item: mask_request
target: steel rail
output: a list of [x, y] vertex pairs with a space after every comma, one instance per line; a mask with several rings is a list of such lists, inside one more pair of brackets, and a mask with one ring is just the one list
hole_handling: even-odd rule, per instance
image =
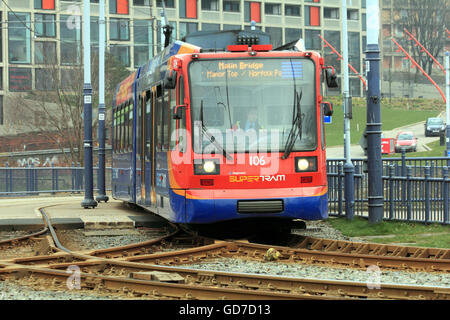
[[16, 243], [24, 240], [28, 240], [34, 237], [36, 237], [44, 234], [48, 232], [49, 230], [46, 226], [45, 228], [39, 231], [23, 236], [12, 238], [10, 239], [0, 240], [0, 246]]
[[[303, 293], [286, 293], [278, 291], [262, 290], [250, 290], [239, 288], [233, 288], [188, 284], [170, 283], [155, 281], [141, 280], [123, 277], [98, 275], [80, 272], [78, 275], [80, 278], [80, 286], [84, 288], [95, 289], [106, 289], [125, 292], [130, 292], [134, 295], [141, 294], [170, 297], [182, 299], [201, 299], [208, 300], [212, 299], [251, 300], [255, 299], [286, 300], [311, 300], [315, 299], [324, 300], [332, 300], [343, 297], [337, 297], [324, 296], [323, 294], [311, 295]], [[0, 263], [4, 267], [15, 268], [15, 272], [24, 277], [27, 273], [38, 276], [51, 278], [53, 283], [66, 284], [72, 274], [65, 271], [33, 266], [19, 266], [11, 264]]]
[[[193, 269], [151, 265], [147, 264], [113, 260], [109, 262], [94, 260], [75, 263], [86, 275], [105, 276], [122, 278], [127, 276], [132, 277], [135, 273], [161, 272], [168, 274], [175, 274], [182, 277], [186, 283], [207, 287], [234, 288], [251, 291], [263, 290], [286, 294], [298, 294], [307, 295], [311, 298], [318, 296], [323, 296], [339, 298], [376, 299], [408, 299], [423, 300], [427, 299], [450, 300], [450, 288], [425, 286], [416, 286], [381, 283], [376, 286], [371, 286], [367, 283], [335, 280], [311, 279], [250, 274]], [[25, 271], [38, 272], [42, 269], [47, 270], [65, 269], [74, 264], [66, 263], [52, 265], [47, 268], [32, 266], [19, 266], [12, 264], [1, 264], [4, 268], [0, 270], [0, 275], [7, 273], [12, 274]]]

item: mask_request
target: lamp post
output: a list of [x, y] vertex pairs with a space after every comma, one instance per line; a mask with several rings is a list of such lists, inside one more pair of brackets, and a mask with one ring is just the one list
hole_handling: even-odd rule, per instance
[[98, 119], [98, 138], [99, 142], [98, 159], [98, 173], [97, 177], [98, 181], [98, 194], [96, 198], [98, 202], [104, 201], [106, 203], [109, 199], [105, 191], [105, 126], [106, 112], [104, 99], [105, 89], [105, 13], [105, 0], [100, 0], [99, 7], [100, 12], [99, 13], [99, 96]]
[[450, 77], [450, 70], [449, 61], [450, 55], [449, 51], [445, 51], [445, 58], [446, 80], [446, 156], [450, 158]]
[[84, 108], [83, 112], [84, 122], [84, 161], [85, 183], [85, 197], [81, 204], [82, 207], [87, 208], [94, 208], [97, 206], [97, 202], [93, 198], [93, 175], [92, 142], [92, 96], [90, 56], [90, 0], [84, 0], [83, 22], [84, 66], [84, 87], [83, 91], [84, 99]]
[[343, 66], [344, 74], [343, 98], [344, 112], [344, 152], [346, 161], [344, 167], [344, 180], [345, 202], [345, 210], [347, 219], [352, 220], [354, 215], [354, 167], [351, 158], [350, 120], [351, 118], [351, 99], [349, 93], [348, 48], [347, 10], [346, 0], [342, 0], [342, 18], [343, 40], [343, 60], [344, 68]]
[[366, 52], [368, 88], [367, 95], [367, 134], [368, 168], [368, 189], [369, 223], [373, 224], [380, 223], [383, 218], [383, 209], [384, 203], [382, 173], [381, 144], [381, 116], [380, 71], [379, 20], [379, 0], [367, 0], [367, 45]]

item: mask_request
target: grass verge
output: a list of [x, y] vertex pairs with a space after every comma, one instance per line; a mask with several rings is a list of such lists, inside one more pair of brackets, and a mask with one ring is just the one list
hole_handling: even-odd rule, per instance
[[336, 229], [342, 232], [345, 236], [352, 237], [360, 237], [372, 242], [387, 244], [392, 243], [397, 243], [406, 244], [414, 246], [442, 248], [450, 248], [450, 225], [413, 223], [392, 221], [385, 221], [375, 225], [369, 224], [368, 220], [360, 217], [355, 217], [353, 221], [349, 221], [345, 218], [329, 218], [327, 221]]
[[[381, 105], [382, 130], [387, 131], [410, 124], [424, 121], [429, 117], [434, 117], [438, 115], [442, 107], [441, 103], [433, 100], [415, 99], [393, 99], [390, 103], [388, 99], [383, 99]], [[327, 100], [332, 102], [334, 106], [333, 123], [325, 125], [326, 139], [327, 147], [343, 145], [344, 119], [342, 105], [342, 96], [337, 97], [331, 97]], [[367, 114], [366, 102], [365, 98], [353, 98], [353, 117], [350, 123], [351, 144], [358, 144], [366, 126]]]

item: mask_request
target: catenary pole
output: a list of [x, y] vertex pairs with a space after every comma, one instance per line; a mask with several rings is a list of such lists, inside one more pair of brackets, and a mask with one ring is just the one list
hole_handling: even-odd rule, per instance
[[342, 0], [342, 12], [341, 10], [342, 18], [343, 40], [343, 68], [344, 72], [343, 87], [344, 122], [344, 151], [345, 157], [344, 174], [345, 210], [347, 219], [352, 220], [354, 215], [354, 167], [351, 158], [351, 139], [350, 132], [351, 106], [351, 99], [349, 93], [348, 49], [348, 39], [347, 16], [347, 0]]
[[97, 202], [93, 198], [93, 172], [92, 143], [93, 145], [92, 136], [92, 96], [90, 54], [90, 0], [84, 0], [83, 5], [84, 5], [83, 16], [83, 31], [84, 71], [84, 90], [83, 88], [84, 106], [83, 112], [84, 120], [84, 162], [85, 184], [85, 197], [81, 204], [82, 207], [87, 208], [91, 207], [94, 208], [97, 206]]
[[446, 50], [445, 54], [445, 58], [446, 80], [446, 131], [446, 152], [445, 156], [450, 157], [450, 71], [449, 60], [450, 52]]
[[382, 125], [381, 121], [380, 64], [379, 30], [380, 26], [380, 15], [379, 0], [367, 0], [367, 40], [366, 57], [367, 65], [366, 69], [368, 82], [367, 101], [367, 137], [368, 171], [368, 195], [369, 223], [374, 224], [382, 222], [384, 211], [384, 203], [382, 173], [381, 142]]
[[101, 202], [103, 201], [106, 203], [109, 199], [105, 191], [105, 165], [106, 161], [105, 148], [105, 123], [106, 119], [105, 96], [105, 0], [100, 0], [99, 5], [99, 77], [99, 96], [98, 119], [98, 139], [99, 143], [98, 158], [98, 176], [97, 174], [98, 194], [95, 201]]

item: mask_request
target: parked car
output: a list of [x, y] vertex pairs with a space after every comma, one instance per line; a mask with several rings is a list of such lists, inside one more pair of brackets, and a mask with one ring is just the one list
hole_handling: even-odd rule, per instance
[[425, 123], [425, 135], [426, 137], [431, 136], [438, 136], [445, 131], [445, 126], [444, 122], [441, 118], [435, 117], [433, 118], [428, 118]]
[[398, 153], [403, 149], [406, 151], [411, 151], [415, 152], [417, 149], [417, 139], [411, 131], [402, 131], [397, 134], [397, 135], [395, 139], [395, 152]]

